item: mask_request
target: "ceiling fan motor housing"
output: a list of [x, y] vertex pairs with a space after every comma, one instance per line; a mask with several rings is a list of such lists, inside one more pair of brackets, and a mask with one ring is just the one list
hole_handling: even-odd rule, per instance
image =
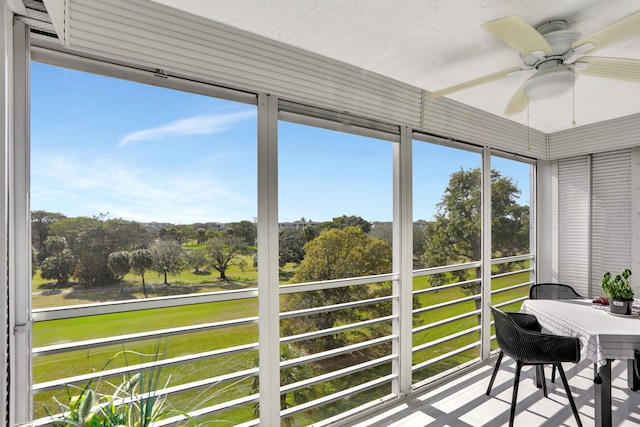
[[530, 99], [543, 99], [552, 97], [565, 92], [572, 87], [577, 77], [575, 71], [564, 64], [565, 59], [572, 55], [572, 43], [580, 38], [581, 33], [576, 31], [568, 30], [566, 21], [560, 20], [554, 20], [538, 26], [536, 29], [547, 41], [553, 50], [549, 53], [542, 52], [538, 55], [521, 55], [525, 64], [537, 68], [536, 73], [524, 83], [523, 89]]
[[559, 57], [564, 61], [572, 52], [571, 44], [579, 39], [581, 35], [579, 31], [567, 30], [567, 22], [563, 20], [553, 20], [539, 26], [536, 29], [548, 42], [552, 49], [551, 53], [540, 52], [530, 55], [519, 54], [526, 65], [538, 68], [540, 64], [550, 59], [555, 59]]

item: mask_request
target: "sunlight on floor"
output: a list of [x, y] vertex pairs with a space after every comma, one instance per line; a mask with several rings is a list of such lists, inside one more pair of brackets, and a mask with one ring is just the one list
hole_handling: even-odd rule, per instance
[[[354, 425], [354, 427], [419, 427], [423, 426], [462, 427], [499, 427], [508, 426], [515, 362], [505, 357], [490, 396], [485, 395], [486, 390], [494, 364], [485, 365], [438, 388], [414, 397], [399, 406]], [[577, 426], [560, 379], [556, 379], [556, 384], [550, 382], [550, 368], [546, 373], [549, 397], [544, 399], [541, 391], [532, 382], [533, 367], [523, 368], [520, 384], [515, 421], [515, 426]], [[627, 389], [626, 363], [615, 361], [612, 370], [613, 379], [612, 388], [613, 426], [628, 427], [640, 425], [640, 393]], [[587, 361], [576, 365], [566, 364], [565, 369], [584, 427], [594, 426], [593, 365]]]

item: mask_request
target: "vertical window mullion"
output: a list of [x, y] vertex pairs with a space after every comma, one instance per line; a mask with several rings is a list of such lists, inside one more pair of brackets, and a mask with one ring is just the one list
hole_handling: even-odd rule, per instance
[[29, 47], [29, 28], [22, 23], [15, 22], [13, 29], [13, 102], [8, 104], [13, 106], [13, 131], [9, 131], [9, 138], [12, 142], [9, 148], [9, 236], [8, 268], [9, 290], [9, 309], [14, 311], [9, 313], [9, 326], [11, 352], [9, 362], [11, 378], [9, 394], [12, 401], [10, 407], [10, 424], [31, 421], [33, 402], [29, 392], [32, 378], [30, 353], [31, 347], [31, 261], [29, 191], [29, 65], [30, 58]]
[[394, 322], [394, 334], [399, 337], [394, 343], [394, 354], [398, 354], [398, 359], [394, 364], [394, 373], [398, 375], [398, 379], [394, 383], [393, 392], [401, 396], [409, 394], [411, 390], [412, 378], [412, 296], [413, 282], [412, 265], [413, 261], [412, 184], [412, 145], [411, 132], [405, 127], [401, 127], [401, 142], [394, 145], [394, 206], [393, 225], [394, 247], [393, 251], [394, 257], [393, 272], [399, 271], [400, 279], [394, 285], [393, 294], [399, 299], [394, 301], [393, 315], [398, 317]]
[[485, 147], [482, 154], [482, 192], [481, 215], [482, 225], [481, 229], [482, 259], [482, 278], [481, 299], [482, 303], [481, 312], [482, 323], [481, 328], [481, 356], [484, 360], [489, 357], [490, 349], [490, 315], [488, 305], [491, 301], [491, 249], [492, 244], [491, 227], [491, 220], [492, 216], [491, 207], [491, 152], [489, 147]]
[[279, 332], [278, 240], [278, 196], [277, 173], [277, 149], [278, 101], [276, 97], [260, 94], [258, 98], [258, 257], [258, 295], [259, 337], [260, 421], [261, 425], [280, 425], [280, 365]]

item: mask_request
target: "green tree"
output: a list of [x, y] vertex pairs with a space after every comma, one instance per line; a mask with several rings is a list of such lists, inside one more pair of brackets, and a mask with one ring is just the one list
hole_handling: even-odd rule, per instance
[[78, 251], [78, 239], [79, 235], [94, 227], [101, 226], [102, 224], [101, 220], [94, 217], [88, 217], [82, 216], [80, 217], [76, 217], [64, 219], [50, 224], [49, 229], [50, 235], [63, 237], [66, 239], [69, 249], [76, 255]]
[[211, 267], [218, 271], [222, 280], [228, 280], [226, 273], [227, 270], [230, 266], [235, 265], [237, 258], [242, 254], [246, 252], [246, 243], [242, 240], [229, 234], [218, 234], [207, 241], [206, 246], [211, 262]]
[[181, 241], [178, 242], [184, 245], [184, 244], [190, 241], [193, 241], [197, 239], [196, 229], [191, 225], [177, 225], [176, 228], [180, 235]]
[[153, 265], [153, 256], [150, 250], [146, 249], [138, 249], [131, 252], [130, 257], [130, 261], [131, 267], [135, 273], [141, 275], [142, 284], [143, 288], [143, 292], [146, 299], [147, 295], [145, 280], [145, 272], [150, 269]]
[[342, 215], [342, 216], [333, 218], [332, 221], [323, 223], [321, 226], [323, 229], [332, 228], [340, 228], [340, 229], [352, 226], [360, 227], [364, 233], [369, 233], [371, 229], [371, 223], [358, 216], [350, 215], [352, 216]]
[[371, 230], [369, 231], [368, 235], [373, 238], [377, 238], [386, 241], [390, 245], [392, 245], [393, 231], [393, 226], [392, 222], [375, 222], [372, 226]]
[[108, 265], [108, 258], [110, 254], [118, 249], [115, 244], [112, 230], [104, 226], [104, 223], [100, 221], [95, 225], [85, 230], [78, 233], [75, 243], [73, 252], [78, 260], [75, 276], [80, 280], [84, 282], [97, 283], [107, 283], [113, 281], [114, 277]]
[[185, 258], [187, 263], [190, 267], [194, 269], [194, 274], [200, 273], [200, 268], [206, 266], [208, 261], [207, 254], [205, 250], [201, 248], [190, 248], [185, 250]]
[[50, 234], [50, 226], [54, 223], [66, 219], [66, 216], [60, 213], [54, 213], [41, 210], [38, 210], [31, 212], [31, 233], [32, 245], [36, 251], [42, 251], [44, 256], [44, 243]]
[[279, 264], [281, 267], [290, 262], [298, 264], [304, 259], [304, 249], [305, 241], [302, 233], [303, 229], [292, 227], [284, 227], [279, 230]]
[[[481, 260], [481, 170], [476, 168], [468, 170], [461, 170], [452, 174], [448, 185], [437, 207], [437, 212], [432, 223], [427, 225], [424, 261], [426, 267], [432, 267]], [[529, 249], [529, 224], [528, 207], [519, 205], [516, 200], [521, 191], [510, 177], [504, 177], [497, 171], [491, 170], [492, 207], [492, 257], [504, 257], [526, 253]], [[448, 279], [446, 275], [435, 275], [430, 277], [431, 286], [436, 286], [446, 283]], [[469, 280], [468, 271], [458, 271], [451, 274], [456, 281]], [[467, 292], [476, 295], [480, 293], [480, 285], [475, 283], [466, 287]], [[475, 270], [475, 277], [480, 278], [480, 267]], [[475, 301], [479, 308], [480, 299]]]
[[[413, 224], [413, 243], [414, 265], [415, 268], [422, 267], [422, 259], [424, 252], [426, 239], [424, 233], [424, 225], [422, 221], [419, 221]], [[372, 225], [371, 231], [368, 233], [370, 237], [381, 239], [392, 245], [393, 239], [393, 222], [374, 222]]]
[[130, 261], [130, 254], [126, 251], [118, 251], [111, 253], [108, 257], [108, 266], [114, 276], [115, 276], [120, 280], [121, 288], [121, 292], [125, 291], [124, 290], [124, 276], [129, 272], [131, 268]]
[[173, 240], [182, 245], [187, 242], [187, 240], [194, 235], [190, 231], [192, 228], [188, 226], [172, 226], [167, 229], [166, 234], [163, 235], [162, 239], [168, 239]]
[[65, 237], [70, 249], [77, 261], [76, 272], [76, 277], [83, 282], [101, 283], [111, 281], [115, 278], [108, 266], [108, 258], [111, 253], [124, 250], [129, 251], [141, 246], [146, 245], [150, 238], [149, 233], [139, 223], [120, 219], [105, 220], [105, 214], [93, 217], [79, 217], [63, 219], [50, 225], [50, 234]]
[[317, 237], [320, 233], [320, 228], [315, 225], [306, 225], [301, 231], [301, 235], [302, 239], [305, 243], [311, 241]]
[[423, 220], [419, 220], [413, 223], [413, 246], [414, 264], [414, 268], [424, 268], [423, 255], [425, 251], [426, 245], [426, 239], [425, 230], [429, 223]]
[[51, 236], [46, 239], [45, 244], [47, 251], [48, 252], [54, 255], [57, 255], [64, 251], [67, 247], [66, 239], [63, 237]]
[[109, 229], [115, 250], [128, 251], [141, 247], [145, 247], [152, 243], [153, 239], [147, 229], [137, 222], [117, 218], [105, 220], [103, 224], [105, 228]]
[[[335, 228], [323, 231], [317, 238], [305, 245], [305, 256], [293, 279], [294, 283], [321, 281], [386, 273], [391, 272], [392, 260], [391, 246], [383, 240], [368, 237], [359, 226], [349, 226], [342, 229]], [[372, 298], [388, 291], [388, 287], [345, 286], [335, 288], [289, 294], [283, 301], [283, 310], [293, 311]], [[283, 331], [287, 336], [310, 331], [332, 328], [338, 324], [349, 323], [371, 317], [375, 307], [366, 308], [342, 310], [304, 316], [283, 321]], [[341, 346], [344, 342], [344, 336], [329, 335], [300, 343], [311, 353]], [[388, 310], [386, 306], [379, 306], [380, 311]]]
[[242, 220], [244, 221], [228, 223], [227, 227], [226, 232], [230, 235], [241, 241], [248, 246], [255, 246], [257, 237], [257, 229], [256, 225], [252, 222], [247, 220]]
[[168, 234], [168, 230], [167, 228], [163, 226], [158, 229], [158, 236], [160, 239], [164, 239], [167, 238]]
[[198, 245], [203, 244], [206, 240], [206, 238], [207, 232], [205, 228], [199, 227], [201, 228], [197, 228], [196, 233], [197, 243]]
[[41, 278], [56, 280], [56, 284], [63, 285], [68, 282], [75, 269], [75, 260], [71, 251], [67, 249], [66, 238], [55, 236], [49, 236], [44, 243], [44, 246], [51, 255], [44, 259], [41, 264]]
[[164, 284], [169, 285], [167, 278], [168, 274], [177, 275], [182, 271], [184, 264], [184, 251], [181, 245], [174, 240], [157, 240], [150, 248], [153, 260], [152, 270], [164, 275]]

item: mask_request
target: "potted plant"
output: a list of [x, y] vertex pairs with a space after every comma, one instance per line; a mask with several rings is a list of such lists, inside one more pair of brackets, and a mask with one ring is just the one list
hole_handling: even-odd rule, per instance
[[610, 309], [611, 313], [630, 315], [634, 295], [634, 291], [631, 286], [629, 278], [632, 274], [629, 269], [624, 269], [621, 273], [614, 276], [612, 276], [610, 272], [606, 272], [600, 282], [600, 286], [609, 299]]

